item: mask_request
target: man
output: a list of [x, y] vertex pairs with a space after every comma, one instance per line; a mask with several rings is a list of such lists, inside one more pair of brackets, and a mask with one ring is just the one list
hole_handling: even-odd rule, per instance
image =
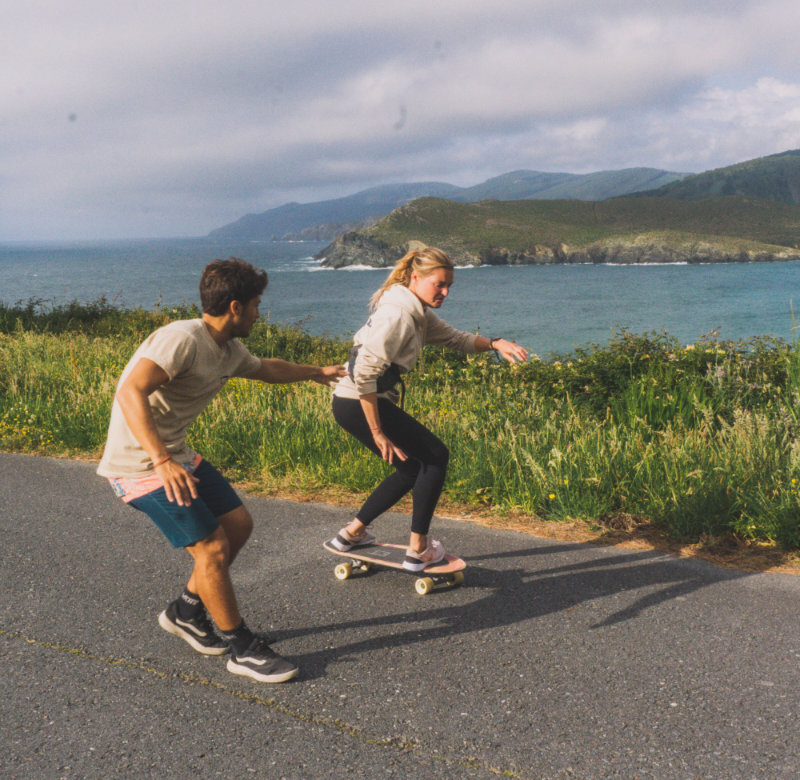
[[[141, 344], [122, 373], [114, 400], [105, 451], [97, 472], [109, 479], [118, 496], [150, 517], [176, 548], [184, 547], [193, 559], [193, 570], [183, 593], [159, 615], [161, 628], [187, 641], [196, 651], [210, 655], [230, 654], [228, 670], [264, 682], [283, 682], [297, 676], [299, 668], [273, 651], [264, 636], [251, 632], [241, 617], [228, 569], [252, 532], [253, 519], [231, 486], [213, 466], [186, 446], [185, 431], [232, 376], [281, 384], [311, 380], [327, 386], [344, 374], [344, 366], [304, 366], [276, 359], [258, 359], [237, 338], [246, 337], [259, 317], [259, 302], [268, 282], [266, 273], [239, 259], [213, 260], [204, 270], [200, 284], [203, 318], [173, 322], [155, 331]], [[219, 635], [213, 630], [208, 613], [216, 625]]]

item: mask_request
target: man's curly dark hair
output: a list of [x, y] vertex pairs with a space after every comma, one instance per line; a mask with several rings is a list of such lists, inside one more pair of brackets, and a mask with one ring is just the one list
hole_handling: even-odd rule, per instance
[[216, 259], [209, 263], [203, 271], [199, 287], [203, 312], [212, 316], [220, 316], [226, 312], [231, 302], [235, 300], [243, 304], [262, 294], [268, 283], [268, 277], [266, 272], [241, 259], [232, 257], [225, 260]]

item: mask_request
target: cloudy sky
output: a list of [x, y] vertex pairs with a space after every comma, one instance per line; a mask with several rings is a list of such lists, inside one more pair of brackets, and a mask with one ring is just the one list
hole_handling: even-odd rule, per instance
[[202, 235], [243, 215], [292, 202], [340, 197], [377, 184], [434, 180], [467, 186], [515, 169], [582, 173], [641, 165], [693, 173], [800, 146], [800, 4], [795, 0], [346, 0], [157, 0], [29, 0], [3, 3], [3, 43], [0, 49], [0, 240], [49, 240]]

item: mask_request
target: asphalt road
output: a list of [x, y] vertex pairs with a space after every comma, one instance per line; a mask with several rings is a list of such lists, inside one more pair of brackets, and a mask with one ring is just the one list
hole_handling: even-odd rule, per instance
[[[0, 454], [0, 561], [0, 776], [7, 778], [211, 777], [318, 778], [436, 778], [516, 776], [527, 778], [797, 778], [800, 774], [798, 577], [768, 574], [750, 575], [659, 553], [563, 543], [436, 518], [436, 535], [469, 562], [464, 586], [419, 597], [410, 575], [385, 571], [341, 583], [332, 576], [336, 559], [320, 547], [351, 516], [347, 509], [254, 498], [246, 500], [256, 520], [256, 531], [234, 567], [234, 580], [248, 624], [277, 636], [276, 649], [301, 665], [301, 678], [284, 685], [264, 685], [227, 673], [223, 659], [202, 657], [157, 626], [157, 614], [183, 588], [189, 557], [171, 549], [145, 517], [117, 501], [89, 463]], [[376, 525], [381, 539], [403, 541], [408, 519], [395, 514]]]

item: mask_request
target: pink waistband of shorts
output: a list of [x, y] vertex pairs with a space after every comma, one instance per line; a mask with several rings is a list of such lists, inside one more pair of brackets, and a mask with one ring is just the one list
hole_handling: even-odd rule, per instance
[[[135, 499], [159, 489], [164, 486], [163, 480], [154, 472], [143, 477], [133, 478], [120, 477], [116, 478], [109, 478], [109, 482], [117, 496], [127, 503]], [[192, 473], [202, 461], [202, 457], [195, 453], [191, 460], [181, 464], [186, 470]]]

